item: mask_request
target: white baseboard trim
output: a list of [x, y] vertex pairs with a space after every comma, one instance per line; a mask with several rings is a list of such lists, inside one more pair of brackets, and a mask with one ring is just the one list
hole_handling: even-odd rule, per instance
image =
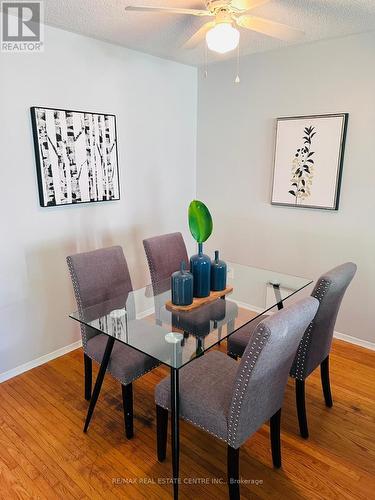
[[375, 343], [357, 338], [352, 336], [335, 331], [334, 332], [334, 338], [345, 341], [346, 342], [371, 350], [375, 350]]
[[230, 299], [230, 301], [235, 303], [240, 308], [244, 309], [261, 314], [267, 315], [272, 314], [273, 311], [268, 311], [264, 313], [263, 314], [264, 309], [262, 309], [257, 306], [252, 305], [241, 301]]
[[[70, 352], [81, 347], [82, 347], [82, 340], [78, 340], [78, 341], [66, 346], [21, 365], [14, 368], [8, 371], [0, 373], [0, 383], [4, 382], [23, 373], [52, 360]], [[151, 308], [142, 312], [137, 315], [137, 319], [142, 319], [154, 313], [154, 309]]]
[[[78, 340], [78, 341], [66, 346], [21, 365], [14, 368], [8, 371], [0, 373], [0, 383], [4, 382], [23, 373], [52, 360], [70, 352], [81, 347], [82, 347], [82, 340]], [[151, 308], [142, 312], [137, 315], [137, 319], [142, 319], [154, 313], [154, 309]]]
[[[334, 338], [365, 348], [371, 350], [375, 350], [375, 342], [366, 341], [346, 334], [341, 333], [337, 331], [334, 331]], [[233, 300], [238, 306], [238, 307], [259, 313], [262, 313], [262, 309], [256, 306], [250, 305], [241, 301]], [[263, 314], [267, 315], [273, 314], [277, 310], [274, 307], [273, 309]]]
[[155, 309], [154, 308], [150, 308], [146, 310], [137, 314], [136, 319], [139, 320], [151, 315], [155, 313]]
[[5, 382], [5, 381], [23, 373], [34, 368], [50, 361], [61, 356], [78, 348], [82, 347], [82, 341], [80, 340], [61, 348], [48, 354], [42, 356], [5, 372], [0, 373], [0, 383]]
[[[0, 373], [0, 383], [12, 378], [34, 368], [79, 348], [82, 347], [82, 341], [78, 339], [78, 341], [45, 355], [19, 366], [6, 372]], [[375, 351], [375, 343], [357, 338], [352, 336], [335, 331], [334, 334], [334, 338], [371, 350]], [[239, 307], [261, 313], [262, 311], [260, 308], [243, 303], [239, 301], [235, 301]], [[137, 315], [137, 319], [141, 319], [154, 313], [154, 309], [149, 309]], [[265, 313], [270, 315], [270, 312]]]

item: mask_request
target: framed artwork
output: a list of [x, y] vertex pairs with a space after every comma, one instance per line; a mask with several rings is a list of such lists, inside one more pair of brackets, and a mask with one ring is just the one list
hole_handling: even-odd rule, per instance
[[348, 115], [348, 113], [277, 118], [272, 197], [271, 203], [277, 205], [334, 210], [338, 209]]
[[120, 200], [116, 122], [115, 115], [39, 107], [31, 107], [31, 113], [38, 182], [40, 205], [44, 207], [91, 202]]

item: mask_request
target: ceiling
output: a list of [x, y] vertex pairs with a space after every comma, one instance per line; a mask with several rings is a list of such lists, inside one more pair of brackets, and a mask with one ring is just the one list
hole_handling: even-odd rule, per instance
[[[124, 7], [130, 5], [172, 6], [194, 8], [205, 8], [204, 0], [44, 0], [46, 23], [63, 29], [173, 60], [198, 66], [204, 62], [204, 44], [193, 50], [185, 50], [180, 47], [207, 19], [192, 16], [158, 13], [125, 12]], [[253, 10], [254, 15], [268, 18], [301, 29], [305, 32], [305, 36], [296, 43], [303, 43], [372, 30], [375, 30], [375, 0], [272, 0], [267, 4]], [[270, 50], [290, 44], [273, 39], [261, 34], [241, 29], [240, 54], [248, 54]], [[224, 58], [209, 51], [209, 62]]]

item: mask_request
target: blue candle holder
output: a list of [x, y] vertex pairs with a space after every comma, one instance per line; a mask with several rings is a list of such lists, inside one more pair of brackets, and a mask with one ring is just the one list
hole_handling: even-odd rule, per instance
[[227, 276], [227, 266], [225, 262], [219, 259], [219, 252], [217, 249], [215, 252], [215, 258], [211, 264], [211, 291], [221, 291], [226, 288]]
[[182, 260], [180, 270], [172, 274], [171, 281], [172, 298], [172, 302], [174, 305], [185, 306], [192, 304], [193, 300], [193, 275], [189, 272], [185, 270], [185, 261]]

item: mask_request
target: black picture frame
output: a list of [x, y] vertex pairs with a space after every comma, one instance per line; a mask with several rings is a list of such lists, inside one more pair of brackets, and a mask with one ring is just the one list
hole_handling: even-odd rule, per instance
[[[276, 119], [276, 129], [274, 150], [273, 171], [271, 201], [271, 205], [312, 209], [334, 211], [339, 210], [341, 188], [343, 172], [344, 157], [345, 151], [349, 115], [350, 114], [346, 112], [343, 113], [316, 114], [312, 115], [290, 116], [280, 117]], [[331, 118], [336, 117], [342, 118], [342, 121], [340, 133], [340, 140], [336, 170], [334, 198], [332, 206], [313, 205], [306, 203], [292, 203], [277, 201], [275, 201], [274, 196], [275, 191], [276, 163], [278, 143], [278, 137], [279, 123], [283, 121], [292, 120], [299, 120], [304, 121], [322, 119]]]
[[[35, 158], [39, 199], [39, 203], [42, 208], [54, 207], [58, 207], [91, 203], [118, 201], [121, 199], [120, 185], [119, 160], [118, 146], [117, 123], [116, 115], [109, 113], [105, 113], [89, 111], [75, 110], [60, 108], [41, 106], [31, 106], [30, 111]], [[114, 136], [113, 147], [115, 151], [114, 157], [115, 161], [113, 177], [115, 177], [114, 191], [116, 195], [111, 197], [107, 196], [100, 199], [75, 200], [73, 199], [69, 202], [59, 203], [46, 201], [45, 191], [43, 185], [46, 182], [43, 174], [43, 163], [41, 149], [41, 140], [38, 128], [37, 110], [43, 110], [53, 112], [89, 115], [94, 116], [107, 117], [113, 119], [113, 132]]]

